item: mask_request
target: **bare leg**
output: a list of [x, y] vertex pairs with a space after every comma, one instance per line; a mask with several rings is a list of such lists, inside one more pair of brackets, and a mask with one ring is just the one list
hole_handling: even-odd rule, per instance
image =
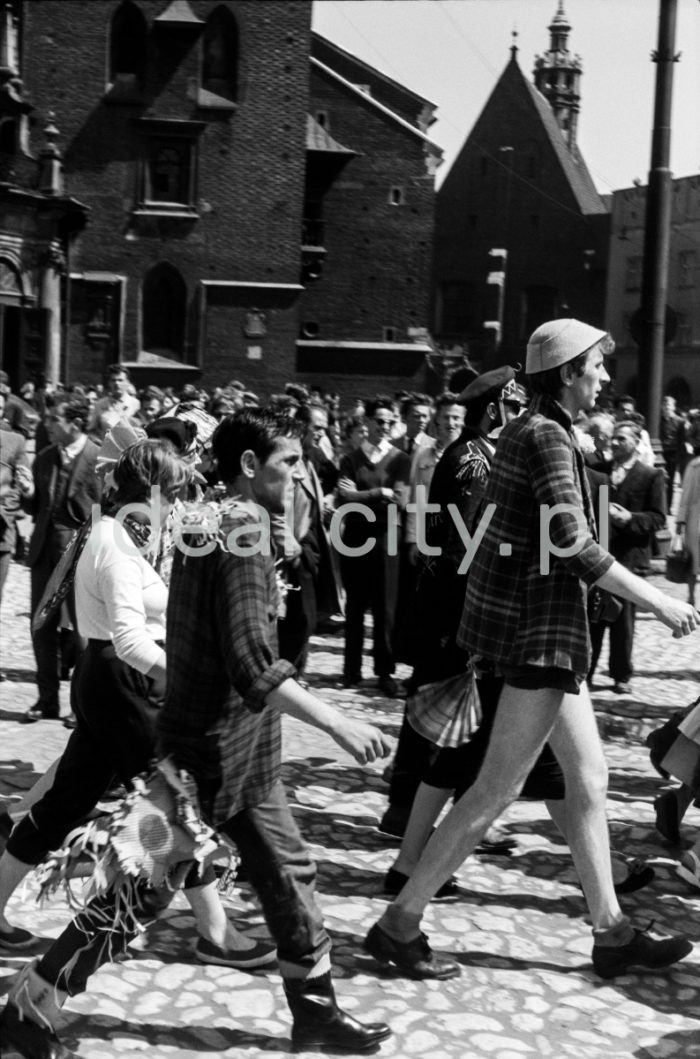
[[233, 949], [244, 951], [254, 948], [257, 942], [240, 933], [229, 920], [218, 893], [216, 880], [203, 886], [185, 889], [184, 894], [192, 909], [199, 936], [219, 947], [229, 950]]
[[381, 919], [381, 928], [401, 941], [417, 936], [419, 923], [426, 906], [439, 888], [472, 852], [491, 824], [517, 797], [545, 742], [557, 716], [563, 693], [552, 689], [524, 691], [505, 684], [500, 698], [493, 729], [483, 765], [474, 784], [453, 807], [430, 839], [409, 881]]
[[550, 745], [564, 772], [567, 795], [567, 822], [568, 842], [590, 912], [594, 930], [607, 930], [624, 920], [613, 886], [608, 827], [606, 813], [607, 769], [588, 689], [584, 683], [578, 696], [564, 695], [558, 715], [550, 736]]
[[23, 863], [5, 850], [0, 858], [0, 929], [7, 931], [13, 929], [5, 916], [5, 909], [10, 898], [18, 886], [30, 872], [34, 869], [35, 865]]
[[421, 782], [416, 794], [398, 857], [393, 867], [404, 874], [410, 876], [419, 860], [436, 820], [451, 794], [451, 790], [434, 787]]

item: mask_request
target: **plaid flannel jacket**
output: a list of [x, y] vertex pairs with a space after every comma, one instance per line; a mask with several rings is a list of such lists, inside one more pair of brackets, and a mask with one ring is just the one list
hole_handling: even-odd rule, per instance
[[[276, 629], [278, 600], [274, 559], [263, 554], [232, 554], [218, 543], [207, 555], [187, 556], [178, 551], [173, 565], [167, 614], [167, 695], [158, 719], [159, 751], [190, 771], [198, 782], [202, 810], [212, 824], [219, 826], [241, 809], [258, 805], [280, 774], [281, 731], [279, 710], [265, 703], [269, 692], [297, 672], [291, 664], [278, 658]], [[238, 511], [225, 517], [221, 538], [235, 532], [237, 551], [260, 542], [252, 515]], [[205, 543], [205, 538], [188, 538], [189, 547]]]
[[[614, 559], [595, 541], [595, 523], [582, 457], [573, 434], [571, 418], [558, 402], [547, 396], [536, 396], [527, 412], [506, 426], [498, 441], [484, 503], [496, 505], [493, 516], [468, 572], [466, 597], [458, 640], [473, 655], [493, 661], [498, 667], [527, 665], [564, 668], [584, 679], [590, 665], [590, 641], [586, 611], [587, 589], [609, 569]], [[553, 556], [547, 541], [566, 554]], [[550, 511], [557, 505], [566, 505], [565, 510]], [[549, 555], [549, 573], [544, 570]]]

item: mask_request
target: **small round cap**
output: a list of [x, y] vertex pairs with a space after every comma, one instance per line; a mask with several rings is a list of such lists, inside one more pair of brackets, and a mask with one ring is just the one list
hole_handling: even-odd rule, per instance
[[525, 371], [527, 375], [536, 374], [567, 363], [606, 337], [607, 333], [573, 318], [562, 318], [542, 324], [532, 334], [527, 346]]

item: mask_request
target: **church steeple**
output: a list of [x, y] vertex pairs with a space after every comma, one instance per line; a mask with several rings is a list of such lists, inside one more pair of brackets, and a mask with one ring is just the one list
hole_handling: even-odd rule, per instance
[[543, 55], [536, 57], [533, 74], [536, 87], [549, 102], [568, 145], [571, 150], [575, 146], [580, 100], [579, 84], [582, 70], [581, 58], [568, 50], [568, 38], [571, 28], [564, 10], [564, 0], [558, 0], [557, 10], [549, 26], [550, 36], [550, 48]]

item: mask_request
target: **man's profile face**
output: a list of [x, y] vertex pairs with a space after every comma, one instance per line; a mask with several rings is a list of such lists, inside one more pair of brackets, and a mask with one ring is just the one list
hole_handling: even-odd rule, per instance
[[282, 514], [285, 510], [285, 500], [293, 485], [293, 473], [302, 456], [301, 443], [297, 437], [278, 438], [275, 448], [265, 462], [255, 459], [256, 472], [253, 481], [253, 491], [256, 502], [272, 514]]
[[572, 388], [576, 410], [589, 411], [594, 408], [599, 394], [604, 384], [611, 381], [604, 364], [604, 355], [598, 348], [594, 347], [588, 353], [582, 370], [574, 375]]
[[324, 410], [318, 409], [313, 409], [310, 415], [309, 432], [312, 443], [318, 445], [322, 440], [328, 429], [328, 417]]

